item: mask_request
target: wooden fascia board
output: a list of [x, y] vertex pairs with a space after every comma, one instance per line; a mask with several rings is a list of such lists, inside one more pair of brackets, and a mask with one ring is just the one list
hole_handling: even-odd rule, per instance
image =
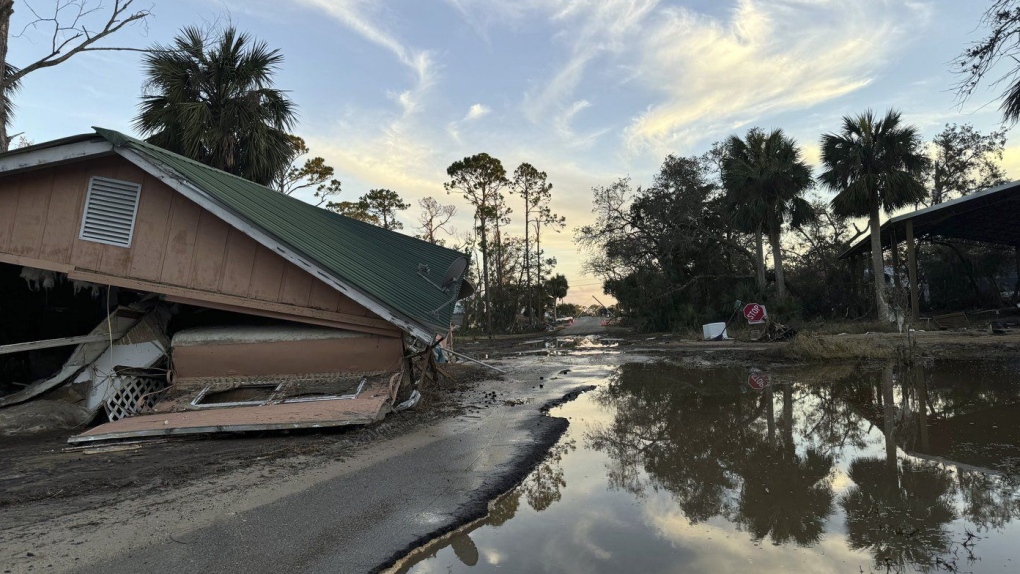
[[0, 252], [0, 263], [4, 263], [8, 264], [39, 269], [67, 274], [74, 270], [74, 266], [51, 261], [43, 260], [6, 253]]
[[115, 152], [210, 212], [272, 251], [278, 254], [386, 320], [398, 328], [409, 332], [423, 341], [431, 342], [435, 334], [429, 329], [407, 318], [368, 294], [340, 279], [316, 264], [312, 260], [237, 214], [176, 173], [171, 168], [165, 168], [155, 161], [133, 150], [117, 146]]
[[22, 153], [13, 153], [6, 157], [0, 156], [0, 175], [42, 168], [55, 164], [79, 160], [95, 156], [109, 154], [114, 151], [113, 145], [105, 141], [83, 141]]
[[0, 263], [9, 264], [63, 273], [70, 278], [95, 283], [157, 293], [182, 303], [295, 321], [388, 336], [399, 336], [400, 330], [385, 320], [262, 301], [162, 284], [106, 275], [76, 268], [70, 265], [0, 252]]
[[272, 312], [296, 318], [300, 317], [326, 320], [347, 325], [350, 330], [360, 327], [391, 332], [395, 329], [389, 322], [383, 320], [292, 305], [265, 301], [210, 292], [171, 285], [104, 274], [75, 268], [67, 274], [70, 279], [115, 286], [140, 291], [151, 292], [169, 296], [184, 298], [195, 301], [198, 306], [205, 302], [216, 304], [231, 305], [241, 312], [245, 309], [254, 309]]
[[385, 327], [373, 327], [325, 318], [302, 316], [297, 316], [269, 310], [257, 309], [222, 303], [171, 295], [166, 295], [165, 299], [170, 302], [216, 309], [226, 311], [310, 324], [389, 337], [401, 337], [402, 332], [389, 323], [385, 323]]

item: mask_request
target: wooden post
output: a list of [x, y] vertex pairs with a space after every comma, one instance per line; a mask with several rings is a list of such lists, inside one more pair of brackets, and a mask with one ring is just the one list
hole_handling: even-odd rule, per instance
[[918, 279], [916, 250], [913, 226], [912, 220], [908, 219], [906, 223], [907, 258], [908, 268], [908, 277], [910, 285], [910, 295], [911, 315], [912, 321], [915, 325], [919, 318], [919, 298]]
[[900, 286], [900, 277], [898, 271], [899, 263], [898, 242], [895, 228], [890, 227], [890, 243], [892, 259], [893, 277], [893, 286], [898, 289]]

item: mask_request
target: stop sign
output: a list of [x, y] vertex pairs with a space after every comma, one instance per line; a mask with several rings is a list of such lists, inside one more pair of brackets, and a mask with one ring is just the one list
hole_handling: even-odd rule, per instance
[[758, 372], [752, 372], [748, 378], [748, 384], [752, 389], [757, 390], [761, 390], [769, 384], [768, 378], [765, 374]]
[[756, 303], [749, 303], [743, 307], [743, 313], [749, 324], [758, 324], [764, 322], [766, 316], [766, 310], [764, 306]]

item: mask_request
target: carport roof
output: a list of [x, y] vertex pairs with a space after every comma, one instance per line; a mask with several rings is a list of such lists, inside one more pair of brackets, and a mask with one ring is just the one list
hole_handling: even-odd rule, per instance
[[[882, 248], [890, 247], [894, 234], [898, 242], [905, 239], [907, 222], [913, 222], [913, 231], [916, 238], [930, 237], [1011, 246], [1020, 246], [1020, 182], [1012, 182], [977, 192], [949, 201], [892, 218], [881, 226]], [[870, 251], [870, 237], [865, 236], [842, 254], [841, 258], [853, 257]]]

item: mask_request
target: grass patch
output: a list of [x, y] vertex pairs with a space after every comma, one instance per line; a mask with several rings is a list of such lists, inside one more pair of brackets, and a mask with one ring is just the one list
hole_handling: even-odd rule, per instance
[[880, 359], [889, 359], [897, 356], [897, 345], [891, 341], [875, 338], [856, 336], [838, 336], [820, 335], [813, 333], [801, 333], [791, 341], [783, 346], [780, 352], [785, 358], [804, 361], [836, 361]]
[[791, 324], [799, 331], [813, 333], [819, 335], [831, 335], [848, 334], [852, 335], [870, 333], [897, 333], [896, 323], [884, 321], [872, 320], [822, 320], [792, 322]]

